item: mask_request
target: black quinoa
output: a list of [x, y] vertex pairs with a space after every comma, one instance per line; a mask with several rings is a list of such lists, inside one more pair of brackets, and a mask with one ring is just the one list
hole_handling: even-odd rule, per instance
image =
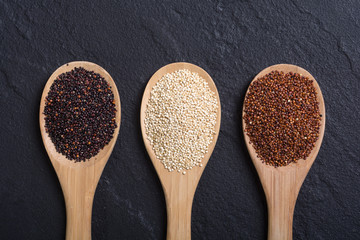
[[285, 166], [300, 159], [307, 159], [319, 137], [320, 123], [322, 115], [320, 115], [319, 106], [316, 95], [316, 90], [313, 84], [313, 80], [296, 73], [286, 73], [274, 71], [255, 80], [250, 86], [245, 99], [244, 119], [246, 124], [245, 131], [259, 158], [267, 164], [276, 167]]
[[115, 120], [116, 114], [116, 108], [114, 99], [114, 95], [109, 85], [103, 77], [97, 73], [79, 67], [58, 76], [54, 81], [46, 98], [44, 111], [45, 117], [45, 125], [46, 131], [54, 144], [58, 152], [66, 156], [67, 158], [76, 162], [84, 161], [94, 156], [109, 143], [113, 136], [115, 128], [117, 127]]

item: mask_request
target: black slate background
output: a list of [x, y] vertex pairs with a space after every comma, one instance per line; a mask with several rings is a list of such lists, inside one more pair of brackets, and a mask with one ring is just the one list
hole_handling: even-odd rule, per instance
[[0, 154], [0, 239], [64, 239], [66, 218], [64, 201], [59, 183], [43, 146], [38, 125], [39, 102], [44, 85], [53, 71], [64, 63], [77, 60], [92, 61], [102, 66], [111, 74], [118, 86], [122, 103], [122, 121], [118, 141], [100, 180], [94, 200], [92, 227], [93, 239], [166, 239], [166, 215], [165, 202], [160, 183], [144, 148], [139, 125], [139, 112], [142, 93], [150, 77], [157, 69], [171, 62], [186, 61], [199, 65], [212, 76], [219, 90], [222, 108], [222, 125], [217, 145], [202, 177], [195, 195], [192, 216], [192, 239], [267, 239], [267, 210], [265, 198], [258, 177], [247, 152], [241, 130], [241, 110], [245, 92], [252, 78], [265, 67], [280, 63], [296, 64], [310, 71], [318, 82], [324, 94], [327, 120], [324, 140], [318, 156], [300, 192], [294, 214], [294, 239], [360, 239], [359, 107], [360, 51], [360, 1], [344, 1], [178, 1], [0, 1]]

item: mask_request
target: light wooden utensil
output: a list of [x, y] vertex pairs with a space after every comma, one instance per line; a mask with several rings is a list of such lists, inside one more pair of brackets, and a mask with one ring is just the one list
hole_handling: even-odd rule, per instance
[[[42, 96], [40, 104], [40, 128], [43, 141], [47, 152], [59, 179], [64, 195], [66, 206], [67, 221], [66, 232], [66, 240], [76, 240], [91, 239], [91, 226], [92, 208], [94, 195], [99, 179], [112, 151], [117, 139], [120, 125], [121, 111], [120, 99], [116, 85], [109, 73], [101, 67], [93, 63], [81, 61], [66, 64], [58, 68], [51, 76], [46, 83]], [[117, 127], [114, 132], [113, 137], [110, 142], [95, 156], [84, 162], [78, 162], [70, 161], [63, 155], [57, 152], [54, 145], [45, 129], [45, 115], [43, 114], [45, 105], [45, 100], [51, 86], [58, 75], [72, 70], [75, 67], [82, 67], [86, 69], [100, 74], [108, 83], [113, 91], [116, 108], [116, 121]]]
[[[319, 137], [312, 151], [306, 160], [300, 160], [296, 163], [292, 163], [284, 167], [275, 167], [267, 165], [258, 158], [254, 148], [249, 142], [250, 140], [245, 131], [245, 124], [244, 117], [242, 123], [245, 140], [249, 153], [258, 173], [266, 196], [268, 208], [268, 240], [287, 240], [292, 239], [292, 231], [293, 215], [296, 201], [298, 194], [303, 182], [319, 151], [323, 138], [325, 126], [325, 109], [323, 97], [320, 88], [315, 79], [309, 72], [298, 66], [286, 64], [277, 64], [269, 67], [261, 71], [253, 80], [253, 82], [257, 79], [275, 70], [282, 71], [285, 73], [292, 72], [301, 74], [314, 80], [314, 84], [317, 94], [317, 100], [319, 103], [320, 114], [322, 115]], [[244, 106], [243, 108], [243, 117], [244, 115]]]
[[[178, 63], [173, 63], [165, 66], [160, 69], [152, 76], [147, 85], [142, 99], [140, 116], [142, 135], [147, 151], [160, 179], [164, 191], [167, 208], [167, 240], [180, 239], [191, 239], [191, 213], [194, 194], [201, 176], [215, 146], [219, 132], [221, 116], [221, 110], [220, 101], [216, 86], [208, 73], [200, 67], [189, 63], [180, 62]], [[203, 167], [195, 167], [187, 171], [186, 176], [175, 171], [170, 173], [156, 157], [151, 145], [147, 138], [144, 121], [145, 121], [145, 113], [150, 96], [150, 93], [153, 87], [164, 74], [174, 72], [183, 69], [187, 69], [198, 74], [207, 81], [211, 90], [215, 92], [218, 100], [218, 109], [215, 129], [216, 133], [202, 161]]]

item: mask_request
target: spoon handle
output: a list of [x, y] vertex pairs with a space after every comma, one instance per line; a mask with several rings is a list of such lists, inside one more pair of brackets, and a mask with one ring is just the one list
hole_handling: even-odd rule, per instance
[[296, 174], [286, 173], [281, 174], [270, 174], [265, 189], [267, 189], [266, 194], [268, 206], [268, 240], [292, 240], [292, 235], [293, 215], [296, 201], [299, 190], [299, 188], [296, 182]]
[[98, 178], [93, 175], [95, 174], [88, 171], [83, 171], [77, 168], [72, 169], [67, 171], [65, 176], [59, 177], [60, 181], [63, 191], [65, 200], [66, 208], [67, 219], [66, 230], [66, 240], [87, 240], [91, 239], [91, 226], [92, 208], [95, 190], [98, 182]]
[[91, 219], [92, 211], [93, 197], [89, 196], [85, 196], [82, 194], [78, 194], [77, 198], [73, 198], [66, 201], [67, 224], [66, 227], [66, 240], [85, 239], [91, 239]]
[[167, 207], [167, 240], [191, 240], [191, 216], [192, 204], [195, 190], [190, 189], [185, 185], [175, 181], [169, 190], [165, 195]]

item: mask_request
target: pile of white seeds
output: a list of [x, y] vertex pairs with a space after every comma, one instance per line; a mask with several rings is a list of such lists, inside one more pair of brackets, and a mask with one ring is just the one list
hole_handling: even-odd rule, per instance
[[147, 137], [158, 160], [162, 162], [165, 168], [170, 171], [177, 171], [186, 174], [186, 170], [192, 169], [195, 166], [202, 166], [201, 161], [204, 157], [215, 134], [215, 129], [218, 106], [218, 101], [214, 92], [210, 89], [206, 80], [201, 77], [196, 73], [183, 69], [165, 75], [156, 83], [151, 92], [145, 115], [145, 125]]

